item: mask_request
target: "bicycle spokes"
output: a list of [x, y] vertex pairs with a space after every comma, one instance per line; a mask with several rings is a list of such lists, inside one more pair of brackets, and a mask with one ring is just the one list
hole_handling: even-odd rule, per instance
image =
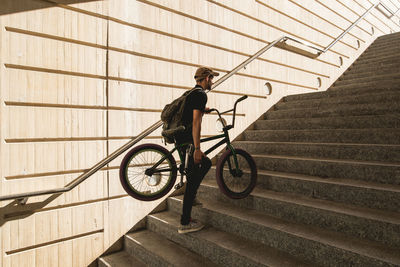
[[223, 193], [232, 198], [242, 198], [247, 196], [251, 192], [255, 185], [256, 181], [256, 170], [254, 162], [250, 155], [246, 152], [237, 148], [234, 155], [231, 150], [227, 150], [222, 156], [220, 161], [218, 162], [217, 171], [217, 181], [219, 186]]
[[165, 188], [169, 183], [171, 178], [171, 174], [174, 170], [174, 166], [163, 153], [154, 149], [148, 149], [146, 150], [142, 150], [131, 156], [128, 167], [126, 169], [126, 178], [131, 189], [138, 194], [145, 196], [151, 196], [157, 194]]

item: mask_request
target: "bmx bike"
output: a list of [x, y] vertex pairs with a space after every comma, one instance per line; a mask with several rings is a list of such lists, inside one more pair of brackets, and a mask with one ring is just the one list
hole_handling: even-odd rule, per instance
[[[180, 182], [175, 185], [175, 189], [179, 189], [184, 185], [183, 178], [187, 173], [187, 167], [189, 154], [193, 152], [193, 145], [189, 143], [179, 144], [175, 144], [173, 149], [169, 151], [165, 148], [156, 144], [143, 144], [133, 148], [126, 154], [120, 166], [120, 180], [123, 187], [128, 194], [137, 199], [145, 201], [150, 201], [158, 199], [166, 195], [171, 190], [175, 183], [178, 171], [181, 173]], [[231, 144], [228, 131], [234, 128], [237, 104], [247, 98], [247, 94], [234, 102], [234, 108], [220, 113], [217, 109], [210, 109], [209, 112], [215, 111], [218, 115], [217, 125], [222, 134], [200, 139], [200, 142], [206, 142], [221, 139], [219, 142], [204, 152], [206, 155], [225, 143], [226, 145], [225, 151], [219, 158], [216, 164], [216, 178], [219, 189], [227, 196], [234, 199], [239, 199], [247, 197], [255, 187], [257, 179], [257, 170], [255, 162], [251, 155], [242, 149], [234, 148]], [[221, 115], [225, 114], [233, 110], [232, 124], [228, 125]], [[171, 134], [176, 134], [185, 130], [184, 125], [177, 128], [169, 130]], [[181, 164], [178, 166], [173, 154], [177, 150]]]

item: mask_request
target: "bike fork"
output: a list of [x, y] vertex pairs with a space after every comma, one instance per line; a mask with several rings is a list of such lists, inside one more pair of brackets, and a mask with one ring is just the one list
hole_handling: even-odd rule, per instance
[[[241, 172], [242, 173], [239, 167], [237, 156], [237, 154], [231, 148], [232, 155], [228, 157], [228, 160], [227, 160], [230, 173], [235, 177], [237, 176], [241, 176]], [[232, 168], [232, 164], [233, 162], [234, 168]], [[231, 162], [231, 158], [234, 161], [232, 162]]]
[[193, 149], [193, 145], [191, 144], [187, 146], [185, 157], [183, 165], [184, 167], [183, 171], [180, 172], [180, 181], [179, 183], [175, 185], [175, 189], [177, 190], [183, 187], [184, 185], [183, 181], [183, 177], [187, 174], [188, 170], [189, 155], [191, 155]]

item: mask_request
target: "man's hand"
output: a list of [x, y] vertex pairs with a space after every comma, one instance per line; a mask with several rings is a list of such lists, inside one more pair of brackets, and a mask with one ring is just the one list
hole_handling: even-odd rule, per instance
[[208, 113], [212, 112], [209, 110], [212, 110], [208, 107], [207, 106], [204, 110], [204, 113], [208, 114]]
[[200, 149], [198, 149], [194, 151], [193, 160], [194, 158], [194, 164], [198, 164], [200, 163], [202, 159], [205, 155]]

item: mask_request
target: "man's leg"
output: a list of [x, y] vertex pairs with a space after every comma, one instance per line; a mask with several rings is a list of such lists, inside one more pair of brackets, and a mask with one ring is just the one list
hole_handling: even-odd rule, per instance
[[197, 191], [204, 177], [211, 167], [211, 161], [208, 157], [203, 157], [202, 161], [198, 164], [194, 166], [193, 160], [193, 156], [189, 157], [187, 181], [186, 188], [183, 201], [183, 209], [181, 219], [181, 224], [186, 225], [190, 222], [192, 206], [197, 193]]

